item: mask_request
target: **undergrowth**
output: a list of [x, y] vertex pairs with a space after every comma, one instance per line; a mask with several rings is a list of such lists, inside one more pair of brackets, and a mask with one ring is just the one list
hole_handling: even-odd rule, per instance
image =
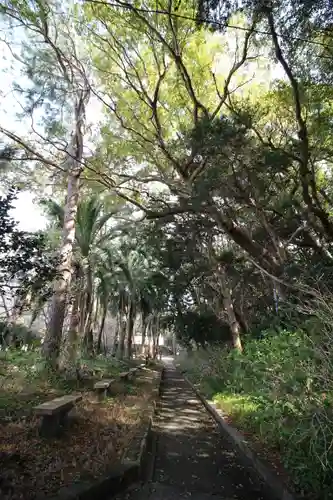
[[79, 360], [80, 369], [78, 373], [56, 372], [51, 372], [46, 369], [39, 349], [30, 350], [18, 349], [14, 348], [0, 351], [0, 419], [6, 416], [10, 418], [16, 414], [20, 415], [22, 411], [25, 412], [48, 397], [53, 397], [74, 391], [91, 389], [95, 379], [117, 376], [119, 372], [124, 371], [124, 363], [113, 358], [100, 355], [93, 358], [83, 358]]
[[203, 392], [212, 399], [231, 417], [233, 422], [239, 429], [252, 434], [262, 442], [264, 446], [279, 451], [282, 461], [290, 474], [298, 491], [309, 493], [311, 498], [329, 499], [333, 497], [333, 365], [333, 341], [330, 335], [320, 342], [303, 331], [290, 332], [285, 330], [280, 333], [265, 331], [261, 339], [253, 339], [246, 342], [243, 354], [227, 352], [223, 347], [198, 351], [189, 356], [181, 356], [180, 363], [193, 381], [199, 383]]

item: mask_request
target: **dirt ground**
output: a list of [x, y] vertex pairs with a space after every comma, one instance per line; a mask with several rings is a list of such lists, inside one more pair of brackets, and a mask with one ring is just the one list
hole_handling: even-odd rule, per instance
[[[69, 415], [67, 427], [62, 438], [46, 439], [39, 436], [40, 420], [33, 415], [31, 406], [43, 400], [42, 393], [34, 394], [20, 393], [21, 397], [16, 399], [16, 403], [9, 401], [7, 416], [3, 403], [0, 424], [0, 497], [5, 500], [30, 499], [36, 498], [36, 494], [54, 494], [60, 488], [81, 479], [88, 479], [100, 476], [119, 460], [133, 438], [139, 431], [143, 423], [144, 410], [148, 405], [152, 395], [153, 371], [145, 371], [145, 377], [140, 376], [133, 382], [122, 386], [117, 394], [102, 401], [98, 401], [94, 393], [86, 389], [81, 391], [83, 396], [82, 402], [78, 403]], [[6, 395], [2, 394], [2, 404]], [[30, 411], [23, 411], [26, 407]]]

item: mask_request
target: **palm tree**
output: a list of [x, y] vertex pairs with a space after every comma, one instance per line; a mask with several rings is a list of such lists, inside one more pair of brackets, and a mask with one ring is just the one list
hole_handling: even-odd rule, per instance
[[[137, 314], [141, 314], [142, 344], [143, 351], [146, 338], [146, 334], [151, 339], [150, 344], [156, 344], [158, 333], [158, 310], [155, 308], [160, 306], [157, 299], [157, 292], [152, 280], [155, 271], [147, 255], [147, 252], [139, 246], [134, 246], [132, 241], [131, 244], [123, 244], [120, 252], [114, 260], [122, 272], [123, 278], [119, 283], [122, 287], [122, 303], [118, 304], [122, 307], [125, 302], [125, 310], [123, 313], [126, 317], [126, 329], [120, 329], [121, 335], [126, 336], [125, 351], [126, 358], [131, 356], [135, 321]], [[120, 347], [118, 352], [122, 352], [122, 345], [124, 342], [121, 337], [119, 343]]]
[[105, 212], [103, 203], [95, 195], [80, 204], [78, 208], [76, 238], [80, 251], [86, 278], [86, 287], [82, 298], [83, 302], [81, 322], [81, 330], [84, 334], [84, 340], [89, 352], [93, 346], [92, 329], [93, 312], [94, 296], [94, 289], [93, 285], [94, 271], [101, 256], [101, 248], [103, 248], [103, 244], [111, 238], [113, 234], [113, 228], [106, 229], [106, 226], [111, 217], [119, 211], [118, 207], [106, 213]]
[[[75, 327], [84, 338], [84, 344], [87, 350], [91, 352], [93, 348], [92, 328], [94, 299], [94, 281], [95, 277], [94, 273], [101, 256], [103, 244], [111, 238], [113, 230], [107, 227], [108, 220], [119, 211], [118, 205], [113, 209], [106, 212], [104, 203], [98, 199], [96, 194], [80, 201], [78, 205], [75, 229], [75, 242], [73, 256], [73, 262], [76, 267], [80, 269], [81, 274], [78, 287], [78, 279], [75, 280], [76, 284], [75, 297], [73, 299], [73, 309], [72, 313], [76, 319], [72, 318], [70, 322], [72, 327], [75, 323]], [[64, 210], [59, 204], [52, 200], [43, 201], [43, 203], [56, 226], [59, 227], [63, 225]]]
[[105, 324], [107, 315], [110, 310], [111, 313], [111, 307], [114, 302], [114, 286], [113, 277], [109, 269], [104, 262], [99, 265], [96, 271], [96, 278], [98, 283], [96, 287], [96, 294], [100, 304], [102, 314], [100, 320], [97, 338], [97, 346], [96, 344], [97, 353], [101, 353], [102, 339], [104, 332]]

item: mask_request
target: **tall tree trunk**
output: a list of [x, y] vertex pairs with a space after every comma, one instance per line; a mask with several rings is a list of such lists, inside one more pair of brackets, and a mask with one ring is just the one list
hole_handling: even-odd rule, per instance
[[127, 330], [127, 341], [126, 356], [129, 360], [131, 358], [132, 352], [133, 334], [135, 318], [135, 306], [134, 299], [130, 298], [130, 303], [128, 309]]
[[103, 313], [102, 317], [99, 331], [98, 335], [97, 346], [97, 352], [100, 353], [101, 351], [101, 345], [102, 337], [104, 329], [107, 312], [107, 308], [106, 304], [103, 304]]
[[177, 340], [175, 331], [173, 331], [172, 334], [172, 347], [173, 355], [175, 356], [177, 353]]
[[73, 305], [70, 318], [70, 324], [69, 326], [67, 340], [65, 344], [65, 350], [63, 358], [63, 362], [64, 366], [71, 369], [75, 367], [77, 363], [79, 347], [79, 336], [80, 314], [80, 290], [81, 280], [77, 277], [75, 285], [75, 289], [73, 295]]
[[240, 325], [242, 330], [244, 333], [248, 333], [249, 329], [247, 321], [241, 309], [236, 306], [235, 301], [233, 305], [236, 318]]
[[154, 318], [152, 314], [151, 314], [147, 321], [147, 329], [148, 349], [148, 353], [149, 357], [153, 358], [154, 354], [154, 350], [153, 333], [153, 322]]
[[158, 316], [153, 315], [151, 330], [152, 338], [153, 349], [152, 350], [154, 360], [157, 356], [157, 352], [158, 346], [157, 347], [158, 337]]
[[95, 310], [93, 322], [93, 329], [96, 330], [97, 330], [98, 326], [98, 317], [100, 310], [100, 303], [98, 295], [96, 298], [95, 305]]
[[233, 305], [230, 289], [226, 282], [225, 276], [225, 272], [223, 268], [219, 267], [219, 279], [222, 295], [223, 300], [223, 304], [227, 317], [231, 333], [233, 347], [240, 352], [243, 350], [240, 336], [241, 332], [241, 328], [236, 316]]
[[92, 329], [91, 328], [86, 332], [85, 337], [85, 344], [86, 352], [89, 356], [93, 356], [94, 350], [94, 338]]
[[115, 330], [115, 334], [114, 335], [112, 347], [111, 349], [112, 355], [116, 355], [119, 342], [119, 326], [117, 326]]
[[66, 199], [63, 233], [60, 262], [58, 269], [58, 278], [54, 286], [54, 291], [52, 301], [51, 317], [44, 341], [43, 346], [43, 354], [48, 365], [52, 368], [56, 368], [59, 355], [66, 307], [68, 289], [70, 284], [72, 267], [72, 260], [73, 246], [75, 238], [75, 222], [79, 198], [81, 166], [69, 173], [68, 178], [67, 201]]
[[93, 314], [93, 285], [92, 270], [89, 263], [87, 270], [87, 278], [86, 301], [86, 313], [84, 330], [85, 338], [89, 337], [92, 326]]
[[82, 289], [80, 295], [80, 307], [79, 305], [80, 312], [80, 316], [79, 331], [81, 335], [82, 339], [84, 339], [84, 332], [86, 316], [86, 302], [87, 304], [86, 297], [86, 288], [85, 283], [82, 283]]
[[126, 323], [124, 322], [123, 315], [120, 315], [119, 324], [119, 334], [117, 352], [117, 358], [119, 359], [123, 359], [124, 357], [125, 345], [126, 327]]
[[83, 144], [83, 131], [85, 116], [85, 105], [89, 95], [87, 91], [80, 91], [75, 104], [75, 129], [72, 135], [71, 146], [67, 160], [68, 166], [68, 175], [67, 194], [64, 213], [64, 221], [62, 241], [60, 249], [60, 260], [57, 271], [57, 280], [55, 281], [53, 294], [50, 320], [43, 344], [43, 354], [47, 365], [54, 370], [57, 366], [63, 330], [65, 316], [67, 297], [71, 279], [73, 247], [75, 238], [75, 227], [76, 217], [79, 199], [80, 181], [80, 177], [82, 172]]
[[5, 311], [7, 321], [8, 320], [10, 319], [10, 313], [7, 305], [5, 293], [0, 292], [1, 297], [2, 301], [2, 304]]
[[143, 312], [142, 311], [141, 320], [142, 335], [141, 340], [141, 354], [144, 354], [145, 352], [146, 335], [147, 329], [147, 317], [145, 313]]
[[124, 355], [125, 346], [126, 326], [126, 320], [124, 319], [125, 313], [125, 298], [123, 294], [121, 294], [120, 297], [119, 301], [118, 318], [118, 341], [117, 352], [116, 354], [118, 359], [123, 359]]

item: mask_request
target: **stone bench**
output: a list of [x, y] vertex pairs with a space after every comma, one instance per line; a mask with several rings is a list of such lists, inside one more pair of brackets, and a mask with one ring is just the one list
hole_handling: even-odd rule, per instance
[[94, 384], [94, 389], [97, 393], [100, 399], [107, 396], [109, 392], [111, 385], [116, 381], [113, 379], [104, 379], [99, 381]]
[[35, 414], [42, 417], [40, 432], [41, 436], [46, 437], [54, 437], [60, 434], [61, 431], [65, 425], [68, 412], [74, 407], [75, 403], [82, 400], [82, 394], [76, 394], [74, 395], [65, 395], [39, 405], [34, 408]]
[[123, 372], [119, 373], [119, 378], [124, 381], [126, 381], [130, 380], [130, 375], [131, 375], [129, 371], [127, 372]]

